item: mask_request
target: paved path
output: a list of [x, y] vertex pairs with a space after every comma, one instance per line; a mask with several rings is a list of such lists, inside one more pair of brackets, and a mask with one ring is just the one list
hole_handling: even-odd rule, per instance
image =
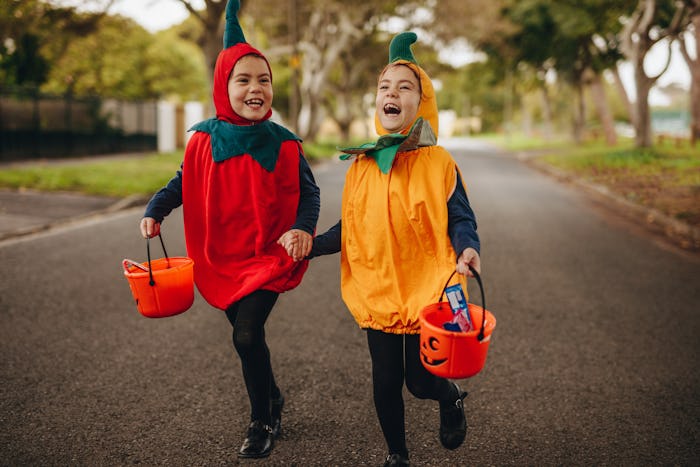
[[[301, 287], [281, 297], [267, 328], [277, 377], [288, 398], [283, 421], [285, 434], [266, 461], [239, 461], [235, 456], [245, 430], [247, 402], [226, 319], [197, 298], [192, 310], [173, 318], [152, 321], [137, 314], [120, 268], [121, 258], [142, 259], [146, 247], [136, 231], [141, 207], [64, 226], [46, 233], [0, 242], [0, 376], [0, 465], [300, 465], [381, 465], [385, 452], [372, 406], [366, 343], [339, 298], [338, 256], [314, 259]], [[461, 383], [470, 391], [467, 406], [470, 429], [466, 443], [455, 452], [444, 451], [437, 440], [437, 404], [406, 397], [408, 437], [413, 465], [694, 465], [700, 452], [699, 357], [700, 262], [634, 232], [606, 216], [584, 196], [509, 157], [480, 146], [453, 147], [469, 187], [483, 242], [483, 272], [489, 308], [499, 320], [483, 373]], [[345, 163], [329, 163], [315, 170], [322, 192], [321, 231], [337, 221]], [[170, 255], [185, 253], [178, 211], [163, 228]]]

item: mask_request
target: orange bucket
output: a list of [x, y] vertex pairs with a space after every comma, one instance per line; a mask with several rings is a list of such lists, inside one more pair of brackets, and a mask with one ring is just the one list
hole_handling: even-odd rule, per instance
[[456, 272], [452, 273], [443, 290], [440, 302], [426, 306], [420, 313], [421, 330], [420, 335], [420, 345], [421, 361], [427, 370], [439, 377], [457, 379], [472, 377], [481, 371], [484, 367], [492, 333], [496, 325], [496, 320], [493, 314], [485, 309], [483, 286], [479, 274], [470, 267], [479, 285], [482, 299], [482, 308], [473, 304], [468, 304], [468, 310], [474, 329], [466, 332], [460, 331], [451, 331], [443, 328], [443, 324], [450, 321], [454, 316], [449, 302], [443, 300], [445, 289]]
[[125, 258], [122, 263], [123, 269], [138, 310], [142, 315], [151, 318], [159, 318], [172, 316], [182, 313], [190, 308], [194, 302], [193, 259], [186, 257], [168, 257], [162, 238], [159, 236], [165, 257], [159, 259], [151, 260], [149, 240], [147, 238], [147, 251], [148, 261], [144, 263], [138, 263]]

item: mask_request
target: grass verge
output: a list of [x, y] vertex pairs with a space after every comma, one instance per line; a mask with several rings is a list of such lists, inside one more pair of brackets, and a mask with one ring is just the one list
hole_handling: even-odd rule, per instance
[[[118, 156], [109, 157], [70, 159], [55, 161], [41, 160], [34, 162], [25, 162], [0, 166], [0, 188], [11, 189], [29, 189], [43, 191], [68, 191], [100, 196], [123, 197], [134, 195], [151, 195], [164, 186], [175, 174], [180, 167], [183, 157], [183, 150], [159, 154], [147, 153], [140, 155], [124, 157]], [[307, 158], [312, 161], [338, 156], [337, 144], [331, 141], [303, 144]]]
[[606, 187], [629, 201], [652, 208], [695, 227], [700, 226], [700, 150], [691, 147], [689, 143], [679, 144], [668, 139], [650, 148], [635, 148], [632, 140], [622, 140], [615, 146], [609, 146], [601, 141], [592, 141], [578, 146], [561, 141], [550, 143], [519, 137], [507, 139], [490, 136], [489, 140], [506, 149], [525, 152], [539, 162], [556, 168], [574, 177]]

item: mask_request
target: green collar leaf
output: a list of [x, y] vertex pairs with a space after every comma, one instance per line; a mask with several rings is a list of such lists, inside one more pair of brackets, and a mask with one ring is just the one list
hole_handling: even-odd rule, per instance
[[264, 121], [259, 124], [247, 126], [234, 125], [225, 121], [213, 118], [195, 124], [190, 130], [205, 132], [211, 135], [212, 156], [214, 161], [221, 162], [232, 157], [248, 154], [263, 167], [270, 172], [274, 171], [282, 142], [289, 140], [302, 141], [299, 137], [285, 128], [269, 120]]
[[382, 173], [388, 174], [391, 169], [394, 160], [397, 153], [411, 151], [419, 147], [430, 146], [437, 144], [437, 139], [429, 123], [421, 117], [419, 117], [406, 135], [394, 133], [381, 136], [375, 143], [366, 143], [358, 147], [339, 148], [344, 154], [340, 156], [340, 160], [346, 160], [356, 155], [363, 154], [374, 159]]

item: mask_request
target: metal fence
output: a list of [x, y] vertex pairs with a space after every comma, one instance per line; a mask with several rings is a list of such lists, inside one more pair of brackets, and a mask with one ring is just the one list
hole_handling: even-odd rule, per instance
[[157, 134], [158, 122], [157, 101], [135, 102], [110, 99], [59, 97], [0, 90], [0, 161], [98, 155], [125, 152], [157, 151]]

